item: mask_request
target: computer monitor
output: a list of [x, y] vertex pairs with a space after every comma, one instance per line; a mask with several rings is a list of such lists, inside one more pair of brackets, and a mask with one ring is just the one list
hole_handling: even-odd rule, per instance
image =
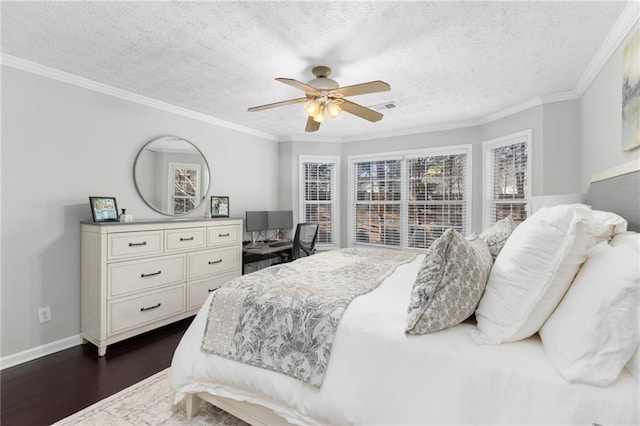
[[268, 226], [268, 220], [267, 211], [246, 211], [245, 226], [247, 232], [252, 232], [261, 231], [269, 229]]
[[293, 214], [292, 210], [285, 210], [281, 211], [268, 211], [268, 221], [268, 229], [272, 230], [274, 229], [278, 231], [278, 235], [282, 230], [293, 228]]
[[251, 243], [245, 247], [261, 247], [261, 243], [256, 243], [255, 238], [255, 232], [259, 232], [268, 229], [267, 211], [246, 211], [245, 218], [245, 227], [247, 232], [251, 232]]

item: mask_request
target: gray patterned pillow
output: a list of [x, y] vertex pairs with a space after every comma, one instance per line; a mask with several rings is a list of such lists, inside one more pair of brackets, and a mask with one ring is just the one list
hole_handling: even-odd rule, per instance
[[508, 238], [516, 227], [517, 226], [511, 215], [498, 221], [492, 226], [483, 231], [480, 236], [487, 244], [488, 247], [494, 261], [498, 255]]
[[413, 287], [409, 305], [406, 332], [410, 334], [423, 334], [440, 330], [456, 325], [468, 318], [475, 310], [483, 293], [493, 262], [485, 240], [473, 235], [470, 240], [465, 239], [461, 234], [453, 229], [448, 229], [429, 247]]

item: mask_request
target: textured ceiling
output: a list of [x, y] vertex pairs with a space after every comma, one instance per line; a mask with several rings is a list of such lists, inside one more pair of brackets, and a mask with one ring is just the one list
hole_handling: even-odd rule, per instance
[[573, 90], [628, 3], [624, 2], [372, 2], [302, 2], [14, 2], [2, 1], [2, 53], [7, 54], [282, 138], [303, 136], [306, 117], [299, 104], [258, 112], [247, 112], [247, 107], [299, 97], [304, 93], [274, 80], [278, 76], [307, 81], [313, 78], [310, 71], [315, 64], [333, 67], [332, 77], [343, 86], [379, 79], [390, 83], [392, 91], [349, 98], [367, 107], [394, 101], [396, 109], [382, 111], [385, 115], [381, 122], [371, 123], [346, 113], [337, 119], [327, 121], [313, 137], [321, 138], [352, 138], [476, 120], [530, 100]]

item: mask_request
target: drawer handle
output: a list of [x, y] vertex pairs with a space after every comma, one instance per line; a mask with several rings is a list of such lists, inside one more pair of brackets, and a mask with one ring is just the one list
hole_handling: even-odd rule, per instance
[[149, 277], [159, 275], [161, 274], [161, 270], [156, 272], [147, 274], [141, 274], [141, 278]]
[[230, 235], [230, 233], [225, 233], [227, 234], [218, 234], [218, 237], [229, 237]]
[[220, 259], [219, 260], [213, 261], [209, 261], [208, 263], [209, 265], [221, 263], [224, 260]]
[[142, 312], [152, 310], [160, 307], [161, 305], [161, 303], [160, 302], [155, 305], [150, 307], [142, 308], [140, 308], [141, 313]]
[[129, 243], [129, 247], [138, 246], [143, 246], [147, 245], [147, 242], [145, 241], [138, 243]]
[[183, 241], [193, 241], [194, 239], [193, 235], [192, 237], [186, 238], [180, 238], [181, 243]]

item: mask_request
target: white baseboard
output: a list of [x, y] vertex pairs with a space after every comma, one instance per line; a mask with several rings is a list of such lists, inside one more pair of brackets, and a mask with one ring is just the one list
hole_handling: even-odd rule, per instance
[[53, 342], [0, 358], [0, 370], [21, 364], [47, 355], [63, 350], [82, 344], [82, 336], [79, 334]]

